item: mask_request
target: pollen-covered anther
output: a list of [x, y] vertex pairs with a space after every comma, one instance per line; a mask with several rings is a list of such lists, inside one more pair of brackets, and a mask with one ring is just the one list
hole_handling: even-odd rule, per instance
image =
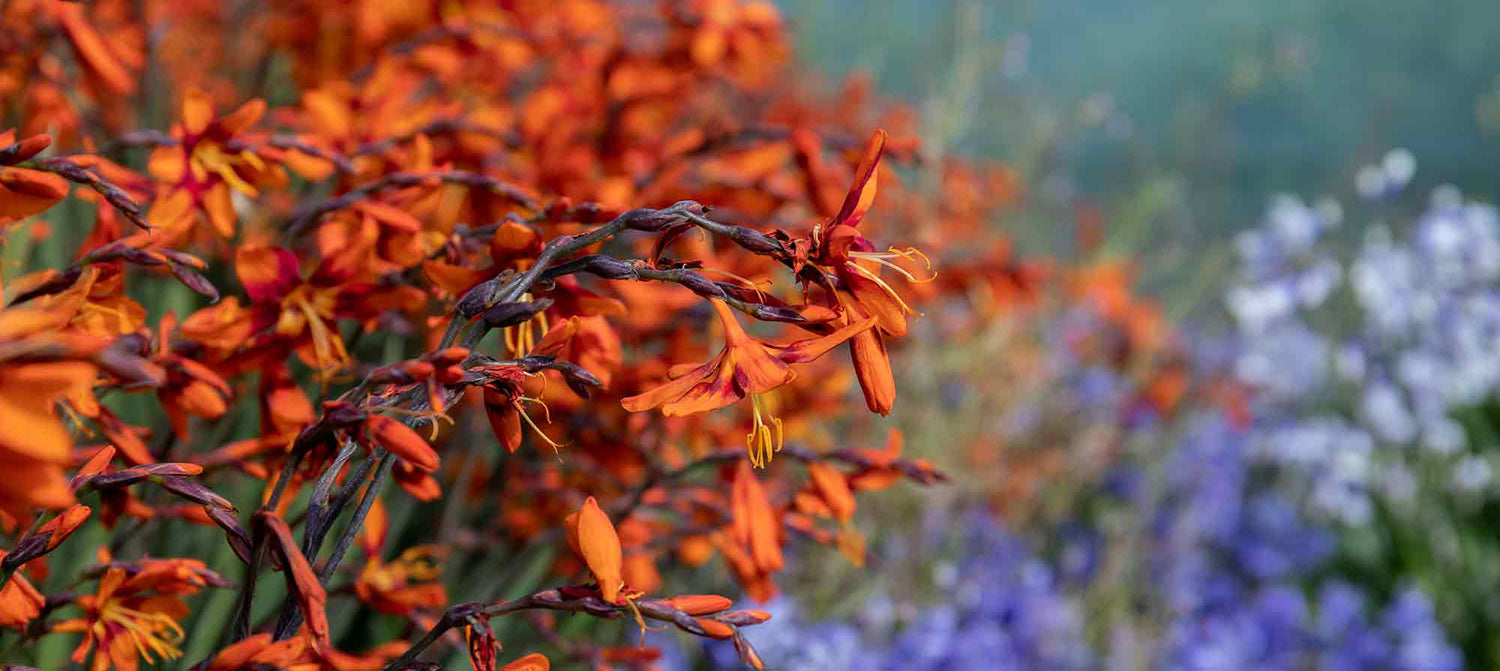
[[764, 468], [772, 461], [775, 453], [781, 451], [784, 441], [784, 427], [781, 419], [775, 416], [771, 409], [771, 401], [763, 394], [751, 394], [752, 408], [752, 429], [747, 435], [747, 451], [752, 464], [758, 468]]

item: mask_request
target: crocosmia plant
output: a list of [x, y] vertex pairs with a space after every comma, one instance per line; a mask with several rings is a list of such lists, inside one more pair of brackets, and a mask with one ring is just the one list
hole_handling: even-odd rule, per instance
[[947, 476], [925, 461], [861, 443], [850, 428], [893, 411], [901, 388], [890, 359], [927, 303], [966, 286], [939, 283], [946, 229], [976, 231], [991, 209], [906, 183], [912, 171], [948, 172], [969, 183], [996, 169], [967, 164], [925, 165], [913, 115], [854, 86], [818, 95], [791, 74], [786, 26], [775, 7], [758, 1], [237, 3], [20, 0], [0, 4], [0, 230], [4, 243], [0, 321], [0, 625], [4, 662], [45, 668], [436, 669], [464, 659], [475, 669], [652, 668], [662, 653], [623, 627], [588, 628], [587, 620], [618, 620], [732, 644], [736, 664], [762, 669], [753, 631], [772, 615], [738, 600], [771, 601], [790, 545], [829, 545], [838, 561], [864, 562], [864, 537], [853, 516], [865, 494], [900, 484], [937, 485]]

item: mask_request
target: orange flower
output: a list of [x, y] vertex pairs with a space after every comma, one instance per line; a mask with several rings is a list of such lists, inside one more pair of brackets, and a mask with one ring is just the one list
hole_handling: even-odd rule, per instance
[[376, 556], [370, 556], [354, 584], [357, 596], [379, 612], [400, 615], [406, 615], [417, 609], [439, 609], [447, 603], [447, 594], [443, 585], [435, 580], [442, 574], [441, 563], [448, 549], [437, 545], [421, 545], [404, 550], [395, 560], [386, 563]]
[[611, 521], [598, 506], [594, 497], [589, 496], [578, 511], [568, 516], [566, 522], [570, 546], [584, 559], [594, 577], [603, 600], [612, 603], [617, 603], [623, 585], [622, 572], [622, 552], [620, 540]]
[[[792, 381], [797, 373], [790, 365], [812, 361], [849, 338], [871, 327], [873, 319], [852, 323], [827, 335], [779, 346], [761, 343], [746, 333], [723, 300], [711, 299], [712, 304], [725, 330], [726, 345], [713, 360], [686, 370], [676, 367], [669, 373], [671, 381], [638, 395], [623, 399], [622, 404], [627, 410], [638, 412], [661, 407], [666, 416], [684, 416], [723, 408], [750, 396], [753, 404], [753, 427], [747, 438], [747, 448], [752, 464], [763, 468], [781, 447], [783, 441], [781, 421], [772, 415], [764, 394]], [[771, 427], [776, 427], [773, 440]]]
[[807, 467], [813, 489], [819, 494], [835, 518], [842, 522], [850, 522], [856, 508], [856, 503], [844, 475], [832, 467], [822, 463], [814, 462], [808, 464]]
[[261, 333], [268, 328], [271, 340], [289, 343], [304, 362], [315, 368], [326, 378], [349, 365], [350, 358], [339, 332], [337, 319], [358, 316], [361, 309], [357, 302], [368, 293], [365, 285], [347, 285], [318, 272], [305, 281], [301, 276], [296, 255], [284, 248], [259, 245], [244, 245], [235, 252], [236, 272], [252, 301], [252, 333]]
[[740, 462], [735, 473], [731, 493], [732, 526], [734, 539], [743, 547], [749, 549], [751, 557], [757, 567], [767, 573], [780, 570], [784, 562], [780, 546], [780, 523], [778, 514], [771, 505], [763, 487], [755, 474], [744, 462]]
[[228, 410], [227, 400], [233, 396], [229, 385], [218, 373], [194, 360], [175, 353], [171, 346], [170, 334], [176, 323], [175, 314], [167, 313], [160, 323], [155, 359], [167, 373], [167, 380], [158, 390], [158, 397], [166, 411], [178, 440], [189, 441], [188, 415], [214, 420], [223, 416]]
[[768, 601], [775, 596], [776, 588], [771, 576], [783, 567], [784, 561], [781, 549], [781, 519], [776, 509], [772, 507], [764, 489], [748, 462], [738, 462], [731, 487], [730, 500], [732, 521], [727, 533], [716, 535], [719, 548], [747, 594], [759, 601]]
[[895, 389], [882, 334], [899, 337], [907, 332], [906, 315], [914, 312], [880, 275], [882, 268], [891, 269], [911, 282], [927, 282], [934, 278], [918, 278], [893, 260], [928, 263], [926, 256], [914, 248], [879, 251], [857, 230], [877, 194], [877, 174], [887, 135], [878, 129], [869, 141], [850, 188], [838, 213], [826, 223], [814, 227], [808, 239], [794, 241], [795, 269], [803, 281], [823, 285], [830, 289], [845, 312], [845, 324], [868, 318], [876, 320], [876, 328], [855, 336], [851, 350], [856, 372], [870, 410], [886, 416], [895, 403]]
[[84, 616], [58, 623], [53, 631], [85, 633], [84, 638], [73, 653], [72, 660], [81, 664], [95, 651], [91, 671], [104, 671], [113, 668], [134, 670], [138, 667], [138, 660], [155, 663], [180, 657], [184, 631], [179, 623], [190, 611], [179, 595], [192, 594], [206, 583], [201, 563], [188, 560], [154, 560], [132, 575], [124, 568], [112, 565], [100, 579], [96, 593], [79, 599], [78, 604], [84, 611]]
[[231, 190], [253, 198], [260, 194], [252, 183], [273, 175], [285, 179], [279, 172], [274, 172], [257, 152], [235, 141], [237, 136], [257, 123], [265, 110], [265, 102], [254, 98], [230, 114], [215, 118], [212, 99], [202, 90], [191, 89], [184, 94], [181, 110], [182, 121], [172, 130], [178, 141], [175, 146], [157, 148], [150, 158], [148, 171], [165, 185], [148, 214], [148, 220], [176, 235], [185, 234], [189, 215], [194, 208], [202, 211], [216, 231], [226, 239], [234, 235], [236, 217], [231, 198]]
[[81, 62], [114, 94], [127, 95], [135, 92], [136, 82], [130, 63], [139, 68], [142, 55], [118, 41], [107, 41], [87, 19], [82, 5], [73, 3], [55, 3], [57, 17]]

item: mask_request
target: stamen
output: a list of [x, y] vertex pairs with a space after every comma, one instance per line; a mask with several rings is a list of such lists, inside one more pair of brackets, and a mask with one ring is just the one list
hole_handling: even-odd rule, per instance
[[901, 258], [912, 261], [921, 260], [930, 271], [932, 264], [931, 259], [918, 249], [914, 247], [908, 247], [902, 250], [891, 246], [885, 253], [853, 251], [848, 253], [851, 257], [870, 259], [884, 259]]
[[874, 282], [879, 286], [898, 303], [899, 307], [906, 313], [915, 313], [886, 282], [874, 273], [855, 263], [850, 263], [846, 266], [852, 269], [861, 275]]
[[747, 452], [753, 466], [757, 468], [765, 468], [782, 448], [784, 439], [784, 428], [781, 420], [771, 412], [769, 401], [761, 394], [751, 394], [752, 408], [752, 429], [747, 435]]
[[185, 633], [179, 624], [165, 613], [147, 613], [124, 607], [116, 603], [108, 603], [101, 611], [101, 620], [118, 625], [127, 632], [141, 657], [149, 663], [155, 663], [156, 659], [152, 656], [153, 652], [164, 660], [181, 658], [182, 652], [177, 646], [185, 637]]
[[[891, 258], [912, 258], [899, 253], [889, 254], [866, 253], [860, 252], [850, 252], [851, 258], [873, 262], [892, 269], [912, 283], [921, 284], [930, 282], [935, 280], [937, 276], [935, 272], [929, 277], [921, 279], [916, 277], [909, 271], [890, 261]], [[913, 250], [916, 255], [920, 253]]]
[[319, 369], [319, 375], [325, 387], [329, 382], [332, 375], [347, 364], [348, 356], [341, 338], [331, 332], [321, 316], [305, 295], [299, 295], [295, 301], [295, 307], [304, 314], [313, 340], [315, 358]]
[[525, 397], [518, 397], [513, 403], [520, 416], [536, 433], [545, 443], [551, 446], [560, 463], [563, 461], [560, 452], [561, 445], [552, 440], [530, 417], [522, 405], [522, 401], [539, 403], [544, 408], [544, 420], [550, 424], [550, 410], [544, 402], [537, 398]]

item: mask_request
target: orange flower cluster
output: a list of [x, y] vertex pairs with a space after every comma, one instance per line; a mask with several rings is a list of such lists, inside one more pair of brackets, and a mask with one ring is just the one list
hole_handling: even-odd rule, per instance
[[[717, 595], [671, 595], [671, 568], [721, 561], [750, 597], [769, 600], [794, 539], [835, 546], [855, 564], [865, 557], [855, 496], [905, 480], [928, 485], [944, 478], [923, 460], [903, 458], [899, 433], [882, 450], [850, 446], [851, 417], [892, 413], [899, 391], [889, 352], [911, 330], [919, 306], [963, 299], [993, 310], [1027, 295], [1029, 279], [985, 223], [1015, 195], [1008, 171], [922, 156], [912, 112], [874, 98], [859, 79], [829, 95], [790, 75], [785, 25], [770, 3], [746, 0], [534, 0], [217, 3], [152, 0], [13, 0], [0, 4], [0, 221], [0, 463], [11, 476], [0, 482], [0, 626], [16, 630], [23, 656], [48, 636], [82, 636], [71, 659], [92, 669], [133, 669], [205, 649], [198, 669], [423, 669], [422, 653], [465, 645], [474, 669], [548, 669], [548, 655], [601, 668], [651, 668], [656, 652], [638, 645], [598, 646], [561, 639], [551, 611], [665, 624], [694, 636], [732, 640], [747, 666], [763, 665], [743, 629], [769, 617]], [[405, 623], [402, 636], [351, 653], [345, 623], [329, 622], [331, 600]], [[545, 652], [507, 658], [488, 620], [527, 610]], [[198, 548], [180, 540], [197, 527], [233, 551], [200, 558], [146, 558], [146, 548]], [[235, 590], [224, 622], [197, 619], [184, 598], [204, 588]], [[504, 566], [571, 546], [542, 567], [546, 589]], [[88, 524], [110, 531], [107, 549], [71, 548]], [[285, 602], [270, 605], [264, 580], [280, 572]]]

